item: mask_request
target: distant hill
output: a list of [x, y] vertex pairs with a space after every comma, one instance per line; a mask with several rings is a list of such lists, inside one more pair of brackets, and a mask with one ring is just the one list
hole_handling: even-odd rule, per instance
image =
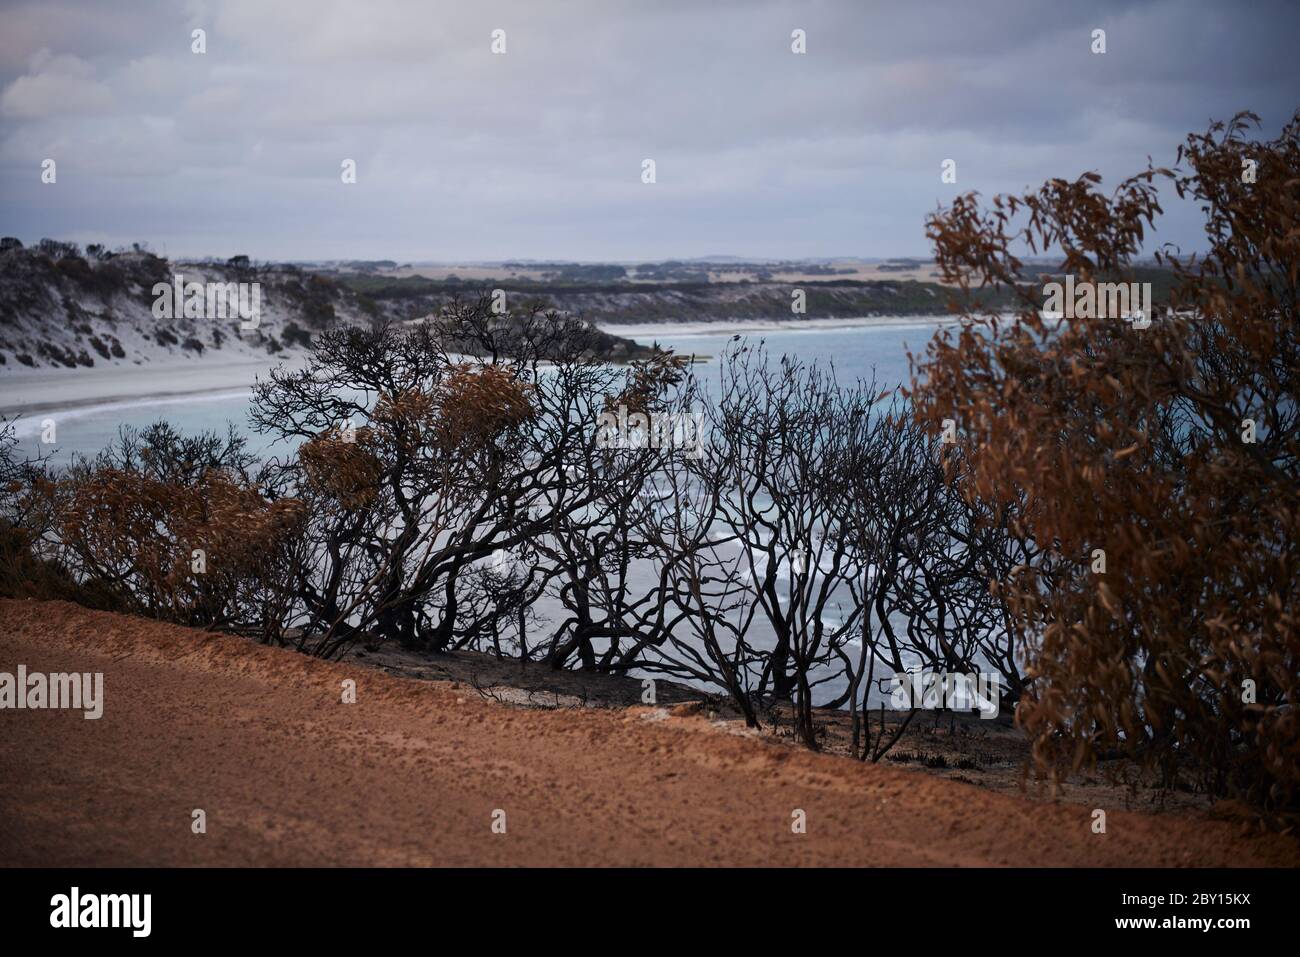
[[[382, 314], [395, 318], [414, 318], [433, 312], [452, 300], [500, 288], [512, 304], [534, 301], [597, 325], [762, 320], [839, 319], [884, 316], [947, 316], [958, 289], [935, 282], [886, 275], [917, 269], [918, 261], [902, 259], [885, 262], [880, 267], [886, 278], [862, 279], [838, 277], [834, 268], [801, 267], [814, 275], [796, 281], [759, 279], [713, 280], [678, 261], [635, 266], [638, 277], [661, 269], [664, 281], [639, 282], [578, 279], [578, 273], [547, 272], [544, 279], [508, 278], [468, 279], [362, 274], [339, 275], [337, 280], [376, 304]], [[1154, 302], [1166, 301], [1175, 275], [1168, 269], [1139, 266], [1125, 279], [1151, 283]], [[971, 294], [971, 305], [1010, 309], [1016, 304], [1008, 291], [977, 290]], [[1034, 288], [1057, 277], [1046, 266], [1026, 265], [1024, 279]], [[791, 309], [796, 290], [803, 291], [805, 311], [798, 315]]]
[[[510, 302], [538, 300], [568, 315], [578, 316], [598, 325], [686, 321], [697, 322], [756, 319], [847, 318], [887, 315], [946, 315], [953, 290], [935, 283], [900, 280], [865, 281], [828, 279], [797, 282], [683, 282], [639, 283], [491, 281], [490, 287], [504, 289]], [[474, 294], [484, 283], [418, 277], [344, 276], [339, 281], [376, 303], [384, 314], [407, 319], [431, 312], [452, 299]], [[806, 312], [799, 316], [792, 311], [793, 293], [798, 288], [805, 294]]]
[[[49, 241], [28, 249], [8, 243], [0, 253], [0, 367], [140, 365], [165, 357], [248, 357], [304, 349], [320, 331], [340, 323], [369, 324], [376, 310], [350, 289], [290, 265], [253, 265], [241, 257], [225, 263], [173, 262], [143, 250], [113, 253], [91, 247], [85, 254], [73, 245]], [[236, 309], [230, 308], [225, 319], [177, 314], [160, 318], [155, 315], [155, 286], [160, 283], [175, 287], [177, 275], [183, 283], [258, 284], [257, 328], [243, 328]]]
[[[322, 331], [338, 325], [368, 325], [390, 318], [412, 318], [380, 305], [361, 290], [294, 265], [253, 263], [243, 256], [221, 262], [173, 262], [142, 249], [116, 252], [47, 240], [27, 249], [15, 239], [0, 240], [0, 372], [28, 367], [68, 367], [139, 366], [158, 361], [228, 359], [273, 356], [305, 350]], [[178, 283], [200, 283], [219, 296], [243, 283], [248, 293], [256, 283], [258, 311], [255, 329], [230, 307], [222, 319], [205, 299], [203, 310], [191, 316], [176, 308], [177, 298], [154, 292], [160, 283], [175, 289]], [[622, 360], [649, 352], [631, 341], [598, 332], [593, 338], [598, 354]], [[159, 309], [159, 298], [170, 300]]]

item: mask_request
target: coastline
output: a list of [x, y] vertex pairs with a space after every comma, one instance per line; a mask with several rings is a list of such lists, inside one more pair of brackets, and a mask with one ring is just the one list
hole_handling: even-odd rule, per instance
[[299, 367], [303, 358], [277, 361], [254, 359], [220, 362], [195, 360], [144, 365], [119, 365], [80, 369], [31, 369], [0, 373], [0, 415], [8, 418], [29, 416], [44, 412], [89, 411], [175, 401], [232, 398], [242, 392], [248, 394], [258, 376], [264, 376], [278, 366]]
[[[230, 398], [249, 393], [257, 376], [264, 376], [277, 366], [301, 367], [305, 354], [286, 359], [256, 358], [227, 361], [210, 361], [194, 358], [146, 364], [117, 364], [83, 368], [0, 369], [0, 416], [23, 418], [42, 413], [75, 411], [81, 413], [167, 402]], [[940, 315], [920, 317], [866, 317], [845, 319], [759, 320], [708, 322], [674, 322], [624, 325], [596, 323], [599, 329], [614, 334], [650, 343], [657, 337], [722, 336], [770, 333], [815, 332], [933, 326], [958, 322], [958, 317]]]
[[773, 332], [815, 332], [863, 329], [900, 328], [953, 324], [961, 320], [959, 316], [948, 314], [919, 316], [882, 316], [850, 318], [773, 320], [769, 319], [670, 322], [659, 323], [609, 324], [598, 323], [599, 328], [612, 334], [632, 338], [661, 336], [728, 335]]

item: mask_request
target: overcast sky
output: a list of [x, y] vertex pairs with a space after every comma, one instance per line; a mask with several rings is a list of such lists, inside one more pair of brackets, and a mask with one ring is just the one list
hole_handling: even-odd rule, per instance
[[[365, 258], [456, 261], [509, 259], [639, 260], [726, 254], [761, 257], [929, 255], [923, 217], [959, 191], [1002, 192], [1096, 169], [1109, 183], [1154, 161], [1168, 164], [1184, 134], [1245, 108], [1259, 113], [1270, 138], [1300, 104], [1300, 4], [1292, 2], [962, 0], [958, 2], [569, 2], [399, 2], [395, 0], [196, 0], [185, 2], [0, 1], [0, 232], [31, 241], [43, 236], [112, 245], [141, 241], [170, 256], [247, 254], [264, 259]], [[1200, 247], [1194, 210], [1172, 208], [1159, 239]], [[957, 184], [940, 182], [945, 158], [957, 161]], [[1093, 29], [1106, 30], [1106, 54], [1091, 53]], [[56, 160], [57, 183], [41, 183], [41, 163]], [[206, 54], [192, 53], [192, 30], [206, 30]], [[356, 160], [357, 183], [341, 182], [343, 160]], [[806, 55], [790, 52], [795, 28], [806, 32]], [[655, 160], [657, 183], [642, 183], [644, 159]], [[505, 30], [506, 54], [490, 49], [496, 29]]]

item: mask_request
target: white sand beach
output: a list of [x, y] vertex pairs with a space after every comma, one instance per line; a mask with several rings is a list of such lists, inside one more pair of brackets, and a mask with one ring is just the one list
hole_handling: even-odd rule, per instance
[[139, 366], [125, 365], [69, 369], [63, 368], [13, 369], [0, 373], [0, 414], [7, 417], [28, 415], [39, 412], [60, 411], [197, 396], [228, 394], [250, 391], [257, 377], [265, 377], [277, 365], [300, 366], [304, 358], [300, 356], [282, 361], [271, 357], [220, 361], [197, 359], [161, 361]]
[[789, 320], [754, 319], [750, 320], [729, 320], [714, 322], [678, 322], [619, 324], [597, 323], [600, 329], [611, 334], [649, 343], [657, 337], [689, 335], [747, 335], [771, 332], [814, 332], [860, 328], [919, 327], [960, 321], [958, 317], [946, 315], [890, 316]]

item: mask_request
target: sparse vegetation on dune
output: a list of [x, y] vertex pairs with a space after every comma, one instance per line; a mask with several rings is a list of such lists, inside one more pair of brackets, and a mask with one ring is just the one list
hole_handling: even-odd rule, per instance
[[[399, 317], [357, 287], [289, 264], [257, 263], [242, 255], [223, 261], [170, 261], [141, 247], [115, 251], [46, 239], [29, 248], [9, 236], [0, 242], [0, 370], [25, 367], [88, 368], [98, 365], [126, 366], [185, 358], [273, 356], [289, 350], [309, 350], [315, 337], [329, 329], [351, 326], [367, 328]], [[183, 282], [208, 285], [257, 284], [259, 310], [254, 323], [236, 314], [191, 315], [182, 310], [158, 319], [156, 289]], [[594, 334], [590, 347], [611, 360], [624, 360], [650, 352], [629, 340], [602, 333]], [[423, 318], [452, 303], [450, 295], [427, 309], [403, 312], [400, 318]]]

